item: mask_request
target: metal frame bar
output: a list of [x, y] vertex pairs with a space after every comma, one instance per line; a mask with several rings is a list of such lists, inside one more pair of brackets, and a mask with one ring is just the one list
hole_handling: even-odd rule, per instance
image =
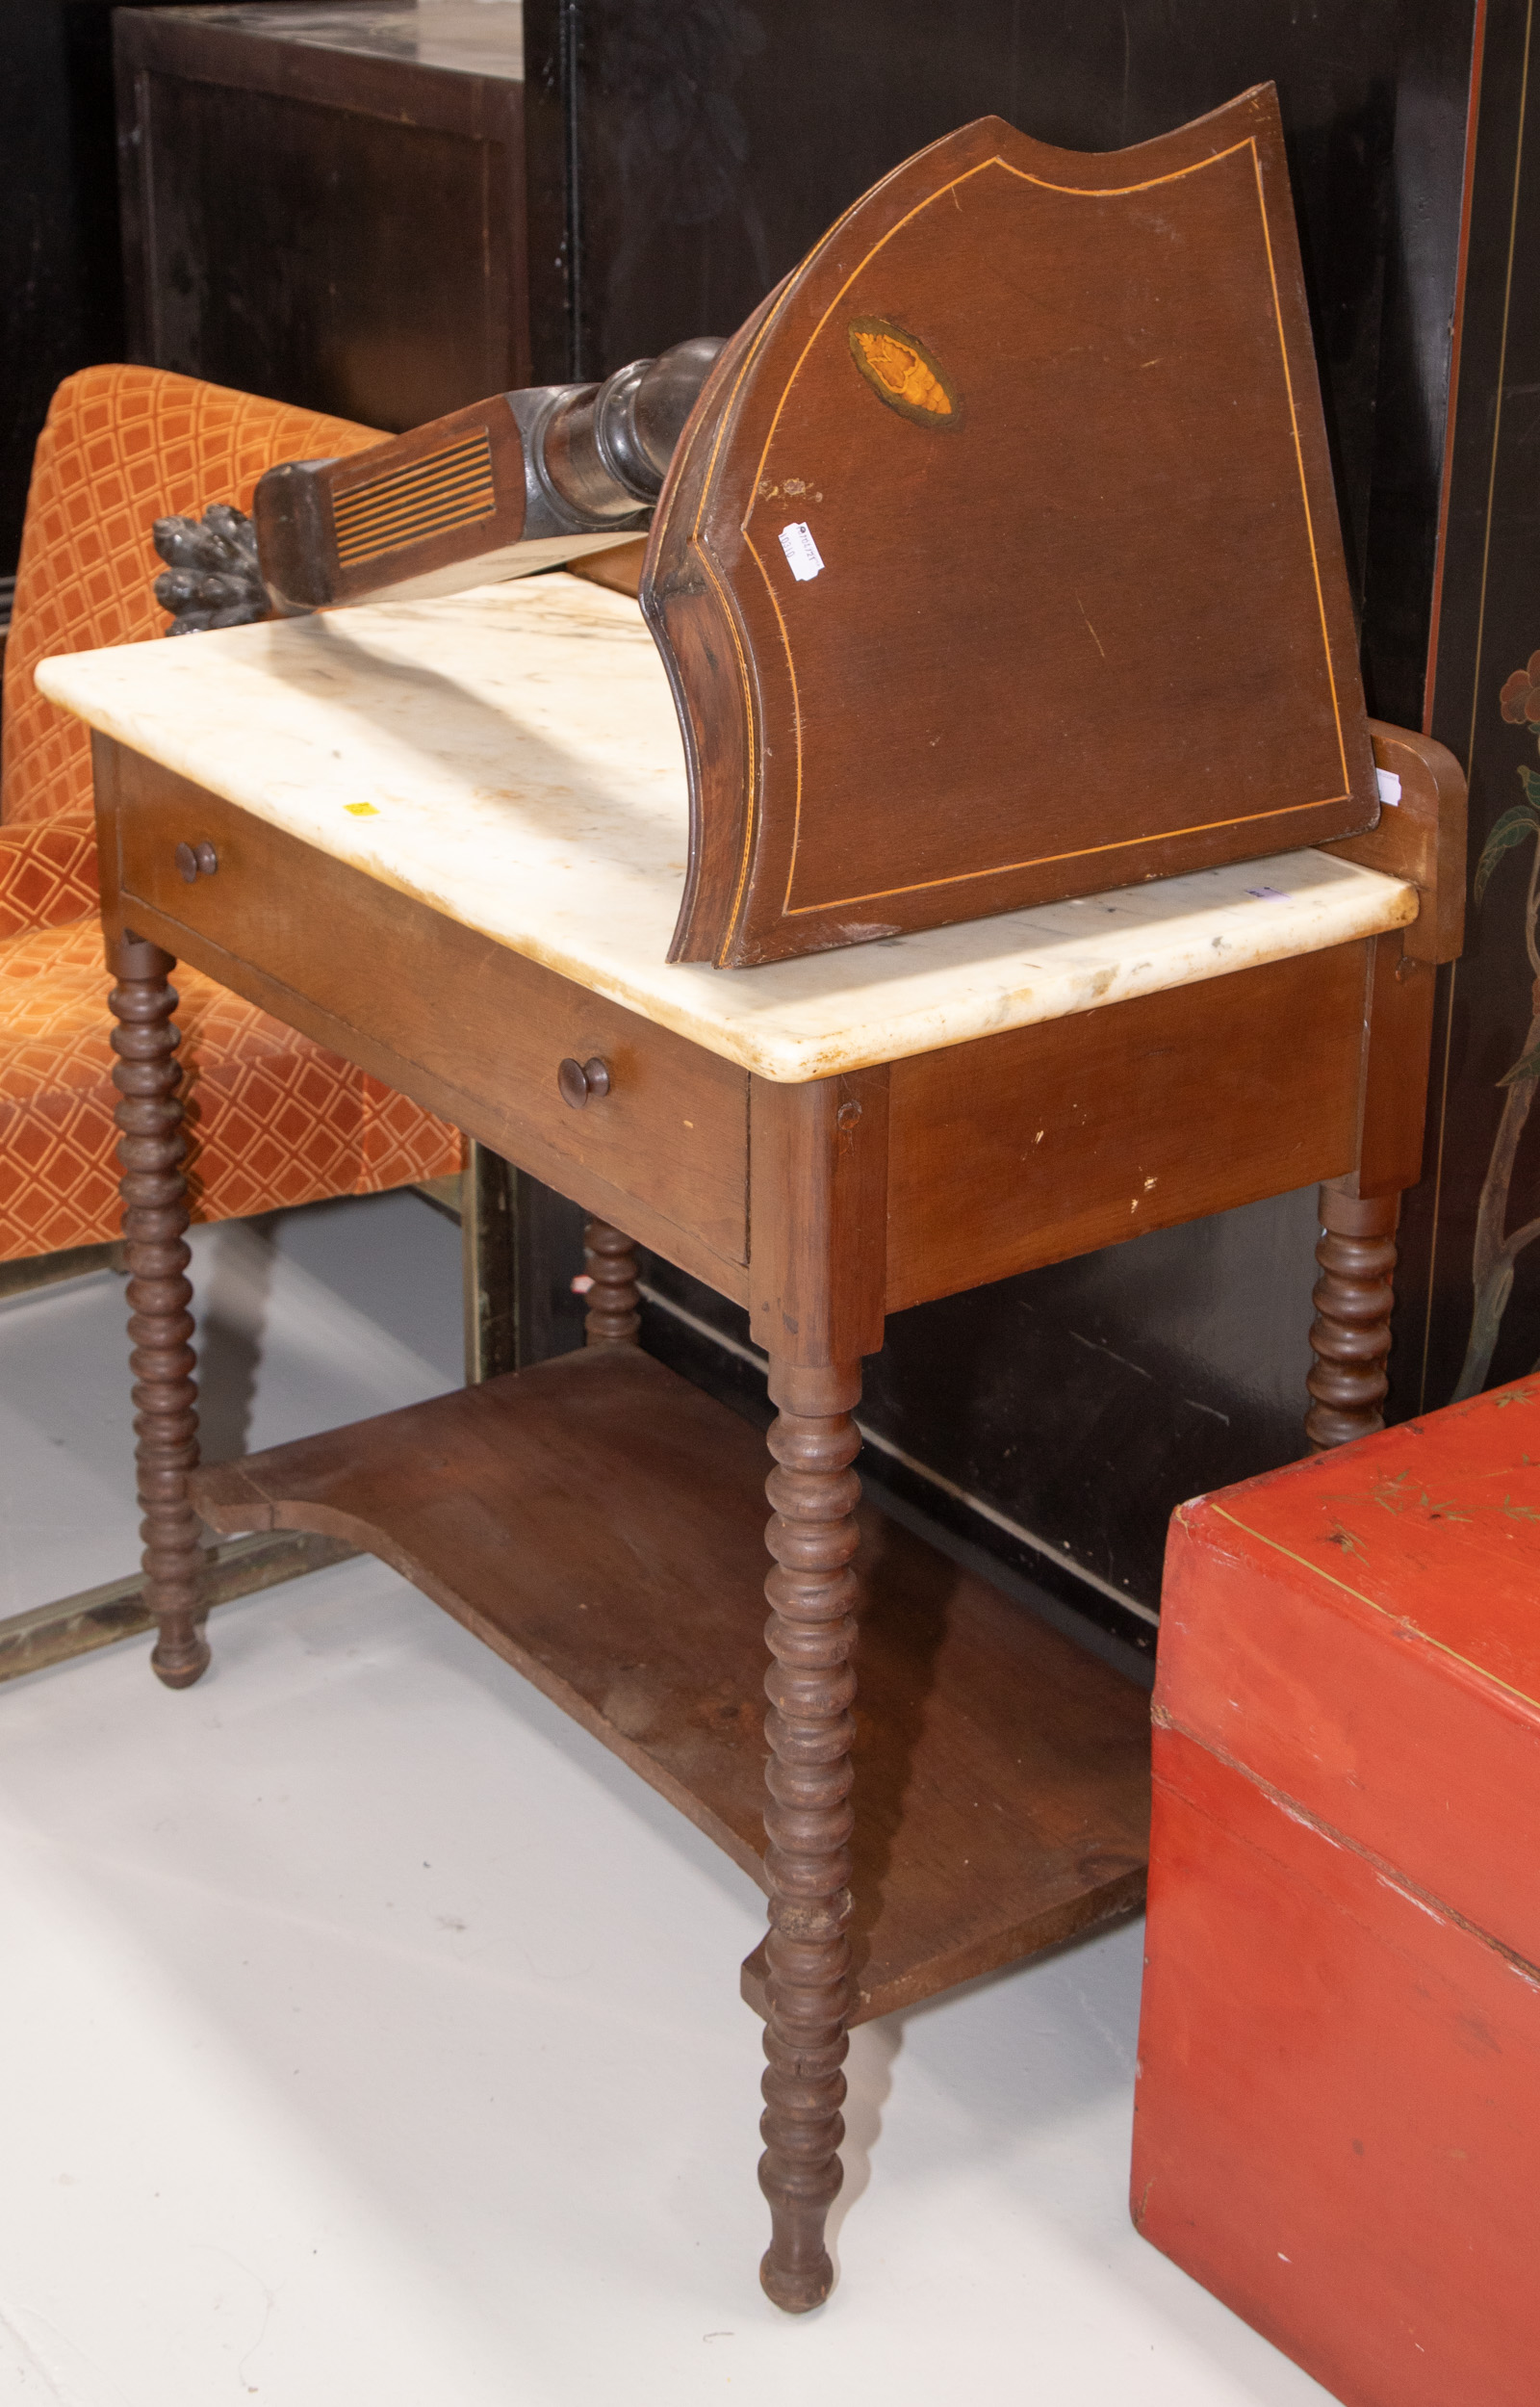
[[62, 1249], [53, 1253], [0, 1262], [0, 1303], [57, 1283], [107, 1270], [122, 1271], [126, 1267], [121, 1241]]
[[[528, 1316], [521, 1311], [520, 1174], [485, 1148], [468, 1140], [466, 1168], [460, 1177], [423, 1182], [415, 1190], [461, 1228], [465, 1309], [465, 1367], [468, 1385], [519, 1366], [526, 1352], [521, 1338]], [[87, 1591], [0, 1619], [0, 1684], [55, 1666], [151, 1629], [152, 1618], [142, 1604], [143, 1575], [139, 1570]], [[211, 1547], [205, 1586], [211, 1609], [355, 1556], [359, 1550], [342, 1540], [282, 1530], [240, 1536]], [[107, 1269], [123, 1269], [123, 1246], [114, 1241], [0, 1264], [0, 1302]]]
[[[0, 1620], [0, 1683], [49, 1668], [151, 1629], [154, 1619], [142, 1604], [143, 1573], [138, 1572]], [[332, 1564], [351, 1559], [360, 1551], [344, 1540], [299, 1532], [261, 1532], [220, 1541], [211, 1549], [205, 1587], [211, 1608], [267, 1589]]]

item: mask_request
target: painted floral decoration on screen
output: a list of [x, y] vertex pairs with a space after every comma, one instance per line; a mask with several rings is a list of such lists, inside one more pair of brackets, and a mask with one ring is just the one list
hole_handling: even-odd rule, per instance
[[[1540, 1079], [1540, 946], [1536, 926], [1540, 914], [1540, 772], [1524, 764], [1517, 770], [1525, 798], [1500, 815], [1484, 844], [1476, 874], [1474, 899], [1478, 908], [1491, 879], [1506, 853], [1531, 846], [1523, 928], [1531, 976], [1531, 1019], [1518, 1058], [1499, 1082], [1507, 1094], [1480, 1195], [1473, 1260], [1475, 1297], [1471, 1333], [1455, 1401], [1478, 1393], [1486, 1386], [1502, 1318], [1511, 1294], [1518, 1255], [1540, 1235], [1540, 1216], [1534, 1216], [1507, 1234], [1510, 1192], [1518, 1152]], [[1539, 649], [1502, 686], [1500, 698], [1503, 720], [1527, 728], [1540, 742], [1540, 653]]]

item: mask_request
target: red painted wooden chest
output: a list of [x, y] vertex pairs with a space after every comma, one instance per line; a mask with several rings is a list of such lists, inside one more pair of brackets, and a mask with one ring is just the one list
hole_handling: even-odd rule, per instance
[[1140, 2231], [1351, 2407], [1533, 2407], [1540, 2394], [1540, 1377], [1183, 1507], [1169, 1538], [1155, 1706], [1155, 1808], [1131, 2199]]

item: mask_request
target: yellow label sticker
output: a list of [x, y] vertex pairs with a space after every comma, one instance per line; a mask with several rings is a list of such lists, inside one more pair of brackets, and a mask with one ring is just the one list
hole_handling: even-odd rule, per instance
[[863, 317], [852, 321], [848, 329], [850, 351], [857, 367], [880, 399], [901, 415], [939, 429], [960, 424], [961, 401], [937, 361], [916, 338], [889, 321]]
[[344, 806], [345, 811], [351, 815], [379, 815], [376, 807], [366, 801]]

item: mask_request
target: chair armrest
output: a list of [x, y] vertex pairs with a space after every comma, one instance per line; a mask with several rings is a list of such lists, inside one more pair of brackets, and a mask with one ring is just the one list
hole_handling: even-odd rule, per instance
[[1382, 803], [1378, 824], [1362, 834], [1323, 844], [1318, 848], [1417, 885], [1421, 898], [1420, 918], [1404, 931], [1404, 949], [1410, 957], [1436, 964], [1458, 958], [1464, 940], [1467, 783], [1457, 762], [1443, 744], [1423, 734], [1370, 720], [1376, 768], [1399, 780], [1399, 801]]
[[99, 910], [94, 822], [89, 814], [69, 812], [45, 820], [0, 827], [0, 941], [39, 929], [72, 923], [96, 915]]

